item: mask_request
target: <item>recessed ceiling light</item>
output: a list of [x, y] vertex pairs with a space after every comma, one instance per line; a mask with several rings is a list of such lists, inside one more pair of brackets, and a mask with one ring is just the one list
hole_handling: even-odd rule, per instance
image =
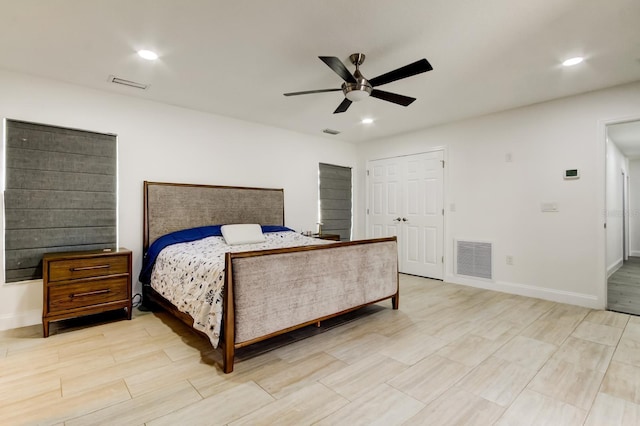
[[362, 119], [361, 123], [364, 124], [372, 124], [374, 120], [371, 118], [365, 118], [363, 119]]
[[563, 66], [568, 67], [576, 65], [582, 62], [583, 62], [584, 58], [582, 57], [574, 57], [566, 60], [562, 63]]
[[158, 54], [152, 51], [142, 49], [144, 50], [140, 50], [137, 52], [139, 56], [147, 60], [155, 60], [158, 58]]

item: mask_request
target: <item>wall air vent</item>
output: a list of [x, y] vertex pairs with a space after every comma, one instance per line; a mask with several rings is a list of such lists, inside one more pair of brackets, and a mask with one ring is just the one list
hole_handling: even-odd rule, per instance
[[456, 274], [487, 279], [492, 279], [492, 243], [486, 242], [480, 242], [456, 240]]
[[109, 82], [122, 85], [131, 87], [144, 90], [148, 89], [151, 85], [136, 82], [116, 77], [112, 75], [110, 75], [108, 79]]
[[337, 135], [341, 132], [340, 131], [335, 130], [327, 128], [325, 129], [323, 129], [323, 131], [324, 133], [333, 135]]

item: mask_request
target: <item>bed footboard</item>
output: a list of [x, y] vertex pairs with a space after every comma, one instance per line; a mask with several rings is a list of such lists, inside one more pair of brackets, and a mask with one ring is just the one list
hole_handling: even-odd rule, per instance
[[399, 293], [398, 276], [397, 241], [394, 237], [323, 245], [238, 253], [226, 253], [226, 280], [223, 325], [224, 372], [232, 372], [235, 349], [252, 343], [339, 315], [391, 297], [394, 309], [398, 308]]

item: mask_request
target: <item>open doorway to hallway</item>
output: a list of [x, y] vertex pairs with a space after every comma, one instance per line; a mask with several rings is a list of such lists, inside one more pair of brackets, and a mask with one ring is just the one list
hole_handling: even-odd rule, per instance
[[607, 125], [606, 158], [606, 194], [607, 216], [606, 240], [607, 278], [607, 309], [631, 314], [640, 315], [640, 120]]

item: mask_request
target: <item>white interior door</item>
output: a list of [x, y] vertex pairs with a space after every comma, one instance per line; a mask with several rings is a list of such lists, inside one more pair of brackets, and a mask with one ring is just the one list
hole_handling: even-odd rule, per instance
[[406, 157], [406, 163], [405, 167], [406, 175], [405, 181], [406, 189], [403, 201], [404, 206], [402, 219], [404, 239], [402, 243], [405, 248], [403, 256], [405, 256], [404, 269], [406, 273], [439, 279], [443, 278], [442, 258], [443, 254], [443, 151], [433, 152]]
[[401, 225], [402, 193], [402, 163], [399, 159], [393, 158], [373, 162], [369, 172], [370, 182], [369, 186], [370, 196], [369, 223], [368, 236], [375, 238], [393, 236], [400, 238]]
[[443, 205], [443, 151], [435, 151], [429, 153], [372, 161], [369, 168], [369, 195], [370, 205], [368, 217], [368, 235], [372, 237], [397, 236], [399, 248], [399, 266], [400, 272], [438, 279], [443, 279], [443, 230], [444, 226]]

